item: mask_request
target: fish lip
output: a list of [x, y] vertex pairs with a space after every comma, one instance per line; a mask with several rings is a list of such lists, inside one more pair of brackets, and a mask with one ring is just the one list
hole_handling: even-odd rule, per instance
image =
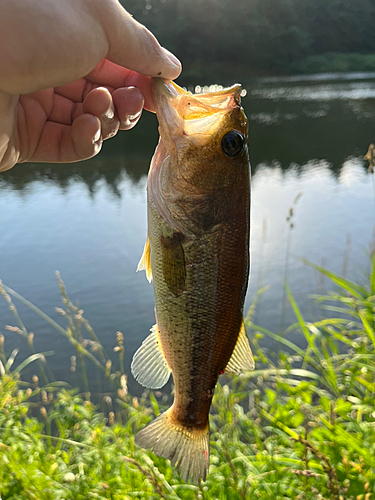
[[159, 123], [159, 130], [160, 136], [166, 147], [169, 153], [175, 150], [175, 144], [170, 135], [175, 135], [176, 132], [181, 130], [183, 125], [182, 121], [171, 101], [179, 95], [177, 88], [184, 92], [177, 84], [171, 85], [172, 82], [159, 78], [152, 78], [152, 90], [156, 109], [156, 113]]
[[229, 87], [212, 92], [195, 94], [182, 88], [174, 82], [162, 79], [163, 78], [152, 78], [152, 87], [156, 108], [156, 112], [158, 117], [163, 114], [165, 105], [175, 108], [176, 103], [179, 101], [178, 97], [184, 96], [190, 96], [203, 105], [208, 105], [214, 109], [230, 109], [237, 106], [241, 106], [241, 97], [242, 85], [237, 83]]
[[172, 98], [176, 97], [180, 95], [191, 95], [196, 98], [206, 100], [214, 97], [223, 96], [228, 96], [233, 95], [236, 100], [238, 99], [238, 104], [240, 104], [240, 96], [242, 89], [242, 85], [238, 83], [234, 84], [229, 87], [223, 88], [219, 90], [207, 93], [195, 94], [182, 88], [173, 81], [164, 80], [163, 78], [152, 78], [153, 84], [152, 84], [154, 96], [163, 95], [168, 98]]
[[172, 98], [181, 95], [189, 93], [175, 83], [175, 82], [162, 79], [163, 78], [152, 78], [153, 83], [152, 85], [154, 96], [162, 95], [168, 98]]

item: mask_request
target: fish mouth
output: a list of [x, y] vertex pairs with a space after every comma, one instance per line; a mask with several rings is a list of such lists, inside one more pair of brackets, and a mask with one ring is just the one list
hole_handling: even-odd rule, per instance
[[185, 90], [172, 81], [166, 81], [160, 78], [153, 78], [153, 91], [159, 125], [160, 135], [169, 152], [180, 138], [186, 138], [199, 145], [204, 145], [218, 129], [223, 119], [227, 113], [240, 106], [240, 96], [242, 88], [240, 84], [214, 92], [195, 94]]

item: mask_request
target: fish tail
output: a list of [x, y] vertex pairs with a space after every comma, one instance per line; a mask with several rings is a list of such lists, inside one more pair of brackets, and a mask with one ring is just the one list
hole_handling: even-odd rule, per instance
[[135, 443], [144, 448], [151, 448], [156, 455], [169, 459], [172, 465], [179, 469], [181, 478], [186, 482], [190, 478], [193, 483], [198, 484], [201, 478], [205, 482], [209, 464], [209, 425], [203, 429], [190, 429], [177, 422], [173, 418], [173, 406], [152, 422], [135, 436]]

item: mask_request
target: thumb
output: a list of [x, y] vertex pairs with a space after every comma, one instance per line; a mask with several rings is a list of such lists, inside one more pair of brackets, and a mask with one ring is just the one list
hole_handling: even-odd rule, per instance
[[154, 77], [158, 76], [163, 78], [172, 80], [178, 77], [181, 71], [181, 64], [175, 56], [165, 49], [161, 47], [154, 35], [146, 28], [141, 24], [134, 20], [130, 14], [125, 10], [117, 0], [107, 0], [106, 2], [100, 1], [101, 18], [107, 37], [109, 45], [109, 49], [106, 58], [113, 62], [126, 68], [148, 76]]

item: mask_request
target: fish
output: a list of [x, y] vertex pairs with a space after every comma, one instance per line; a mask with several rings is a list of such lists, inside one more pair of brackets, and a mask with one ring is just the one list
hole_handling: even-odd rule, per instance
[[182, 479], [197, 484], [206, 480], [209, 464], [209, 411], [219, 375], [225, 372], [238, 374], [254, 369], [254, 361], [244, 325], [243, 310], [249, 274], [250, 198], [250, 168], [248, 146], [248, 123], [240, 102], [241, 86], [237, 84], [229, 88], [202, 94], [194, 94], [183, 89], [173, 82], [155, 78], [152, 85], [159, 127], [160, 139], [151, 162], [147, 183], [147, 204], [148, 234], [143, 254], [136, 270], [145, 270], [147, 279], [153, 282], [156, 322], [149, 335], [134, 355], [131, 366], [132, 375], [142, 386], [158, 389], [164, 386], [172, 373], [174, 385], [174, 400], [172, 406], [134, 436], [136, 444], [170, 460], [178, 470]]

